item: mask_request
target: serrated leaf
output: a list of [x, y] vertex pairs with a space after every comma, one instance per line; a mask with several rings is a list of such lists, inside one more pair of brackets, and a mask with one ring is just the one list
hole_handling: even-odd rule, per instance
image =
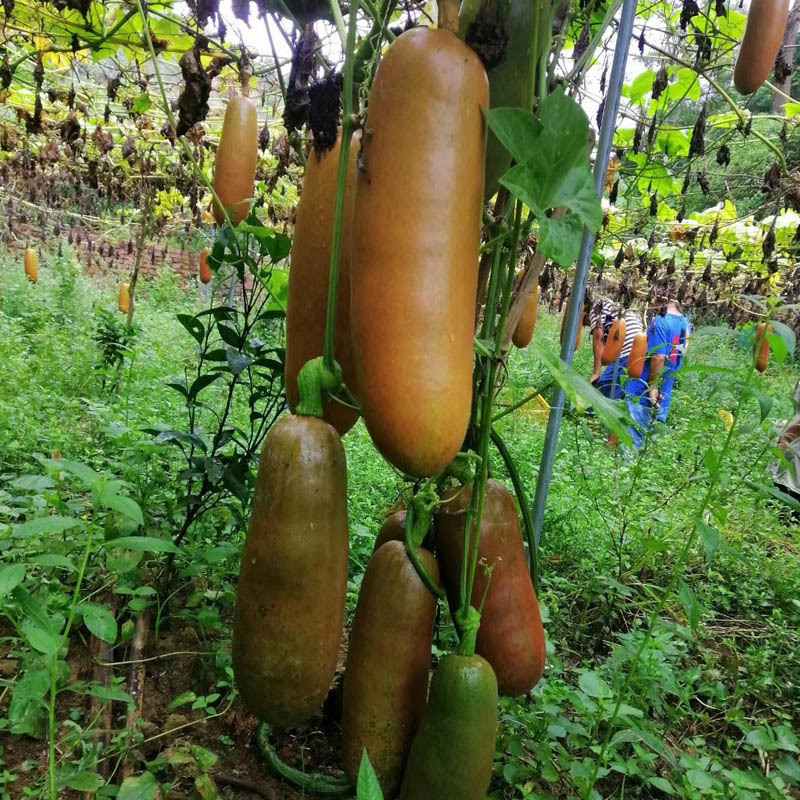
[[104, 606], [93, 603], [82, 603], [79, 608], [83, 616], [84, 622], [86, 626], [93, 635], [109, 644], [113, 644], [116, 640], [118, 632], [117, 622], [109, 609]]

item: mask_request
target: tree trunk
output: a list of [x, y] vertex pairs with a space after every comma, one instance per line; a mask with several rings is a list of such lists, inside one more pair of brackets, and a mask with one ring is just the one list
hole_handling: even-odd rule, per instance
[[800, 0], [795, 0], [790, 12], [782, 45], [776, 60], [775, 79], [776, 91], [773, 100], [772, 112], [778, 114], [784, 114], [786, 102], [791, 102], [791, 90], [792, 78], [798, 35], [800, 31]]

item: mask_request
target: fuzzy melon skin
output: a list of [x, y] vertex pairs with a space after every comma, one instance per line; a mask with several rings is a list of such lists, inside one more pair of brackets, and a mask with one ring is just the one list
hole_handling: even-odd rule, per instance
[[374, 544], [373, 552], [375, 552], [384, 544], [389, 541], [394, 541], [405, 542], [406, 510], [399, 510], [389, 515], [384, 521], [379, 531]]
[[[233, 225], [237, 225], [249, 215], [251, 198], [253, 197], [255, 172], [258, 160], [258, 136], [256, 107], [249, 98], [240, 95], [231, 99], [226, 107], [214, 171], [214, 188], [220, 202], [228, 211]], [[213, 206], [214, 217], [219, 226], [225, 223], [225, 214], [215, 199]]]
[[208, 262], [208, 257], [210, 253], [210, 247], [204, 247], [201, 251], [200, 255], [199, 272], [199, 278], [202, 284], [209, 284], [213, 279], [213, 274]]
[[403, 778], [399, 800], [485, 800], [492, 774], [497, 722], [497, 683], [491, 666], [483, 657], [448, 654], [441, 661], [434, 673], [430, 688], [428, 704], [412, 746]]
[[760, 323], [758, 327], [754, 344], [754, 354], [757, 353], [756, 366], [756, 370], [761, 373], [765, 372], [768, 366], [770, 351], [770, 344], [766, 334], [772, 332], [771, 326], [766, 323]]
[[232, 656], [235, 679], [244, 702], [258, 718], [275, 726], [300, 725], [322, 705], [331, 685], [339, 652], [345, 603], [349, 548], [345, 454], [337, 431], [321, 419], [288, 415], [277, 422], [264, 441], [248, 531], [242, 559], [234, 616]]
[[31, 248], [26, 248], [24, 255], [24, 267], [25, 273], [29, 281], [35, 285], [38, 281], [38, 266], [39, 262], [38, 253]]
[[518, 322], [512, 337], [513, 344], [519, 349], [523, 349], [529, 345], [533, 337], [538, 315], [538, 309], [540, 294], [540, 288], [537, 284], [530, 296], [524, 311]]
[[[503, 484], [491, 479], [487, 483], [479, 545], [479, 566], [476, 573], [471, 602], [474, 607], [479, 608], [487, 586], [486, 572], [480, 566], [480, 560], [494, 568], [477, 635], [476, 652], [488, 660], [495, 672], [500, 693], [509, 696], [518, 696], [532, 689], [543, 675], [546, 661], [546, 644], [538, 602], [525, 559], [520, 526], [513, 497]], [[442, 576], [452, 615], [459, 608], [461, 568], [466, 518], [472, 495], [472, 487], [462, 489], [451, 489], [444, 494], [435, 519], [437, 550]]]
[[[424, 585], [407, 555], [403, 542], [390, 540], [379, 547], [370, 559], [361, 587], [350, 639], [343, 685], [342, 746], [345, 773], [356, 784], [363, 748], [367, 750], [385, 797], [394, 797], [399, 786], [406, 757], [425, 709], [437, 598]], [[438, 581], [439, 572], [436, 560], [430, 552], [420, 548], [417, 553], [423, 565], [434, 580]]]
[[[296, 214], [296, 222], [289, 274], [286, 333], [285, 387], [289, 407], [294, 412], [300, 400], [297, 379], [299, 371], [307, 361], [322, 355], [327, 317], [327, 301], [339, 158], [341, 150], [341, 132], [333, 148], [320, 156], [313, 150], [309, 154], [306, 173]], [[350, 275], [353, 213], [358, 152], [361, 137], [360, 132], [353, 136], [350, 147], [341, 240], [335, 345], [335, 357], [342, 369], [346, 385], [355, 394], [353, 361], [350, 328]], [[323, 401], [324, 419], [344, 435], [356, 424], [359, 415], [356, 410], [325, 397]]]
[[118, 295], [118, 310], [122, 313], [128, 313], [130, 306], [130, 283], [123, 283], [120, 287]]
[[734, 69], [734, 85], [741, 94], [750, 94], [756, 91], [764, 84], [773, 68], [784, 37], [789, 11], [789, 0], [752, 0], [748, 13], [745, 31]]
[[477, 55], [449, 31], [416, 28], [399, 35], [383, 57], [371, 92], [360, 157], [356, 199], [351, 287], [351, 321], [357, 394], [368, 430], [381, 453], [402, 472], [419, 477], [435, 475], [451, 462], [464, 441], [471, 408], [474, 318], [482, 209], [485, 126], [482, 109], [488, 107], [488, 80]]

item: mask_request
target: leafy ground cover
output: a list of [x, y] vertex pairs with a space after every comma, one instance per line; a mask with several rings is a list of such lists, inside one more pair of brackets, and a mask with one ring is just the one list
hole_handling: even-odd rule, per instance
[[[185, 796], [258, 797], [233, 778], [256, 784], [265, 797], [300, 797], [264, 770], [254, 740], [255, 722], [236, 698], [230, 666], [230, 622], [246, 511], [234, 496], [201, 515], [178, 548], [171, 543], [183, 519], [186, 462], [173, 442], [158, 438], [153, 429], [185, 430], [186, 404], [167, 382], [190, 373], [198, 360], [198, 345], [176, 317], [208, 307], [196, 286], [184, 291], [169, 270], [141, 286], [135, 324], [120, 366], [103, 362], [103, 345], [123, 335], [114, 287], [90, 282], [66, 255], [44, 262], [38, 286], [26, 283], [18, 256], [0, 255], [0, 743], [0, 798], [38, 796], [55, 780], [61, 797], [114, 793], [98, 776], [106, 767], [124, 797]], [[799, 796], [800, 568], [796, 522], [747, 481], [765, 484], [774, 420], [788, 417], [798, 366], [789, 358], [762, 376], [750, 375], [750, 332], [705, 332], [695, 336], [669, 419], [638, 460], [608, 445], [598, 419], [570, 410], [563, 428], [540, 552], [541, 599], [548, 637], [549, 668], [530, 698], [502, 701], [492, 798], [580, 798], [595, 777], [602, 797], [767, 798]], [[354, 610], [363, 571], [381, 520], [398, 497], [403, 481], [375, 451], [361, 422], [347, 437], [351, 541], [348, 611]], [[336, 694], [310, 725], [281, 734], [277, 747], [285, 759], [304, 769], [327, 772], [338, 768]], [[500, 403], [510, 406], [538, 388], [549, 398], [551, 377], [534, 347], [557, 351], [559, 318], [543, 314], [532, 349], [514, 353]], [[517, 458], [525, 486], [533, 492], [546, 419], [531, 403], [499, 420], [496, 427]], [[136, 628], [144, 614], [151, 624], [141, 709], [137, 709]], [[204, 389], [205, 420], [226, 403], [221, 383]], [[455, 642], [453, 626], [443, 611], [436, 637], [440, 651]], [[590, 350], [585, 342], [575, 359], [578, 373], [590, 373]], [[233, 402], [234, 424], [247, 425], [248, 403]], [[721, 410], [736, 413], [736, 427], [722, 459], [728, 432]], [[280, 331], [269, 326], [262, 332], [269, 346], [280, 346]], [[687, 568], [675, 572], [683, 548], [688, 548]], [[499, 458], [492, 466], [497, 478], [507, 479]], [[47, 739], [48, 716], [56, 721], [54, 738]], [[651, 618], [657, 621], [653, 637], [643, 639]]]

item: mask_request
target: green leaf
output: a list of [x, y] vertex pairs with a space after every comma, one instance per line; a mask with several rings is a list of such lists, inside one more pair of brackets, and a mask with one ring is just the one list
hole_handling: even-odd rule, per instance
[[714, 785], [714, 779], [708, 772], [698, 769], [689, 769], [686, 773], [686, 777], [690, 784], [697, 789], [704, 790], [712, 789]]
[[719, 548], [721, 540], [720, 534], [718, 530], [702, 521], [698, 519], [696, 526], [702, 542], [705, 551], [706, 557], [709, 561], [711, 560]]
[[0, 569], [0, 597], [4, 596], [9, 593], [24, 580], [26, 573], [25, 565], [21, 564], [11, 564]]
[[192, 691], [186, 691], [179, 695], [170, 702], [167, 710], [172, 711], [186, 704], [192, 703], [197, 699], [197, 695]]
[[586, 671], [581, 674], [578, 681], [579, 688], [588, 696], [594, 698], [606, 698], [611, 697], [612, 693], [611, 689], [607, 683], [594, 671]]
[[[602, 209], [589, 165], [587, 142], [589, 127], [588, 119], [579, 105], [559, 88], [547, 97], [542, 104], [538, 121], [530, 112], [517, 109], [496, 109], [488, 113], [489, 126], [518, 162], [501, 177], [502, 184], [534, 212], [542, 229], [540, 245], [545, 253], [566, 267], [570, 253], [577, 253], [578, 244], [567, 245], [567, 235], [578, 232], [578, 242], [583, 224], [593, 231], [598, 230], [602, 222]], [[548, 211], [560, 207], [578, 216], [576, 220], [558, 221], [548, 216]]]
[[202, 345], [205, 335], [205, 329], [202, 323], [194, 316], [186, 314], [178, 314], [177, 319], [192, 336], [196, 340], [198, 344]]
[[188, 397], [190, 401], [195, 400], [200, 391], [213, 383], [219, 378], [221, 377], [221, 373], [215, 372], [217, 373], [207, 373], [199, 376], [192, 384], [188, 392]]
[[149, 110], [152, 105], [152, 99], [148, 93], [141, 93], [133, 100], [132, 111], [135, 113], [144, 113]]
[[364, 748], [360, 764], [357, 783], [357, 800], [384, 800], [379, 782], [367, 754], [366, 748]]
[[120, 513], [138, 525], [143, 525], [144, 521], [142, 512], [140, 506], [131, 498], [114, 492], [104, 491], [99, 500], [99, 504], [114, 510]]
[[676, 794], [674, 787], [668, 780], [660, 777], [651, 777], [647, 779], [648, 783], [665, 793], [672, 795]]
[[653, 84], [656, 76], [654, 70], [649, 69], [637, 76], [630, 85], [624, 85], [622, 91], [622, 95], [630, 99], [632, 103], [637, 103], [652, 91]]
[[112, 644], [116, 641], [118, 630], [116, 621], [110, 610], [104, 606], [92, 603], [82, 603], [79, 607], [86, 625], [90, 632], [98, 638], [108, 643]]
[[796, 349], [796, 336], [794, 330], [785, 324], [776, 320], [772, 320], [771, 323], [773, 330], [778, 336], [780, 336], [786, 346], [787, 351], [790, 356], [794, 357]]
[[543, 129], [542, 123], [529, 111], [519, 108], [505, 108], [490, 109], [487, 113], [487, 118], [492, 131], [500, 142], [512, 156], [517, 163], [522, 164], [533, 161], [535, 157], [535, 142]]
[[72, 775], [65, 780], [63, 785], [77, 791], [94, 793], [105, 783], [104, 779], [97, 773], [82, 771]]
[[126, 778], [121, 785], [117, 796], [117, 800], [155, 800], [158, 786], [155, 777], [150, 773], [146, 772], [139, 776]]
[[121, 548], [138, 552], [151, 552], [172, 553], [176, 554], [181, 551], [169, 540], [152, 537], [138, 536], [129, 536], [113, 539], [105, 542], [104, 546], [108, 547]]
[[579, 254], [583, 229], [583, 225], [579, 217], [575, 214], [570, 214], [560, 218], [545, 218], [540, 221], [540, 245], [543, 251], [561, 266], [567, 267], [577, 260]]
[[581, 413], [592, 407], [596, 416], [607, 429], [614, 432], [622, 443], [630, 445], [633, 441], [629, 431], [630, 420], [624, 403], [618, 403], [604, 396], [581, 375], [559, 358], [554, 356], [534, 340], [531, 346], [536, 356], [548, 370], [553, 378], [564, 390], [568, 398]]
[[122, 702], [133, 708], [135, 704], [133, 698], [128, 693], [116, 686], [92, 685], [87, 690], [87, 694], [96, 697], [105, 702]]
[[51, 516], [38, 517], [21, 524], [14, 527], [14, 536], [21, 538], [29, 538], [37, 536], [47, 536], [61, 533], [66, 530], [76, 527], [84, 525], [83, 521], [77, 518], [57, 515]]
[[90, 487], [94, 486], [101, 480], [101, 476], [89, 467], [78, 462], [64, 459], [40, 459], [40, 462], [46, 467], [53, 470], [66, 472], [75, 476], [85, 484]]
[[759, 727], [748, 732], [744, 740], [752, 746], [765, 751], [770, 751], [776, 749], [776, 744], [765, 728]]
[[30, 564], [50, 568], [64, 569], [73, 572], [77, 570], [74, 564], [69, 558], [59, 554], [47, 553], [31, 557], [28, 561]]
[[763, 393], [755, 393], [759, 404], [760, 412], [760, 422], [763, 422], [768, 417], [774, 402], [772, 397]]
[[12, 487], [20, 490], [41, 491], [53, 488], [57, 485], [49, 476], [43, 475], [25, 475], [17, 478], [10, 483]]
[[760, 774], [752, 770], [747, 772], [737, 768], [724, 769], [722, 774], [729, 778], [733, 784], [740, 788], [760, 790], [768, 789], [769, 785]]
[[679, 583], [678, 594], [687, 616], [687, 619], [693, 631], [696, 631], [700, 618], [700, 607], [695, 594], [691, 587], [682, 579]]
[[52, 655], [58, 650], [61, 642], [61, 638], [53, 633], [37, 625], [30, 625], [24, 630], [25, 637], [32, 648], [46, 655]]
[[775, 765], [781, 773], [795, 783], [800, 783], [800, 764], [797, 759], [788, 756], [783, 756], [775, 761]]

